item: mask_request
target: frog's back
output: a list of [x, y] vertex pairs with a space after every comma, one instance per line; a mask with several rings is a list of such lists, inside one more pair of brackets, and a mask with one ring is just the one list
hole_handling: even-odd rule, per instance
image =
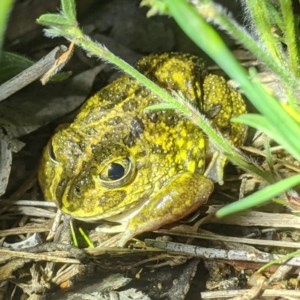
[[[82, 140], [86, 140], [90, 147], [108, 142], [124, 146], [139, 160], [160, 161], [160, 169], [155, 171], [162, 172], [164, 160], [169, 162], [165, 169], [175, 170], [169, 174], [185, 170], [203, 172], [204, 168], [205, 147], [202, 131], [185, 118], [180, 116], [173, 110], [150, 111], [145, 109], [151, 105], [161, 102], [159, 99], [126, 74], [101, 90], [94, 96], [88, 100], [77, 117], [74, 123], [70, 125], [70, 130], [81, 136]], [[170, 92], [179, 92], [196, 107], [203, 107], [201, 86], [205, 73], [202, 60], [191, 55], [175, 53], [167, 53], [159, 55], [153, 55], [143, 58], [138, 62], [137, 69], [153, 81]]]
[[[185, 99], [201, 110], [203, 106], [202, 99], [201, 84], [203, 81], [205, 74], [203, 62], [199, 58], [187, 54], [175, 53], [166, 53], [164, 54], [147, 56], [139, 60], [136, 68], [154, 82], [169, 91], [179, 92], [184, 95]], [[98, 121], [101, 122], [100, 130], [107, 119], [112, 121], [112, 117], [107, 114], [110, 111], [118, 111], [118, 114], [123, 116], [127, 114], [136, 114], [144, 110], [149, 105], [160, 102], [157, 97], [152, 95], [135, 80], [126, 75], [124, 75], [102, 89], [87, 101], [82, 108], [75, 121], [75, 123], [84, 125], [93, 124]]]

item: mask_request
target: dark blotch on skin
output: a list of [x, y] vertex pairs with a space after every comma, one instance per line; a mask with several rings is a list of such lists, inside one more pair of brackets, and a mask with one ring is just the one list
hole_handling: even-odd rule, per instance
[[99, 198], [98, 205], [101, 206], [105, 207], [107, 210], [111, 208], [114, 208], [122, 202], [126, 196], [126, 191], [124, 190], [117, 190], [115, 191], [111, 190], [113, 191], [108, 191], [106, 192]]
[[222, 134], [223, 135], [226, 137], [230, 137], [232, 134], [232, 130], [231, 126], [228, 126], [220, 128], [220, 131]]
[[149, 120], [153, 123], [157, 123], [159, 118], [158, 117], [158, 112], [147, 112], [147, 116]]
[[154, 145], [151, 145], [151, 151], [155, 154], [163, 154], [164, 152], [164, 151], [161, 145], [156, 144], [152, 144]]
[[105, 112], [112, 109], [115, 105], [114, 103], [109, 103], [105, 105], [99, 107], [100, 112]]
[[[128, 78], [124, 76], [125, 77], [121, 77], [114, 82], [114, 89], [111, 88], [111, 84], [102, 89], [99, 94], [99, 98], [102, 99], [110, 99], [109, 104], [108, 104], [104, 106], [100, 106], [101, 111], [103, 111], [103, 107], [105, 109], [109, 109], [113, 107], [119, 103], [123, 101], [128, 97], [128, 93], [127, 92], [129, 87], [132, 82], [130, 79], [126, 81], [128, 81], [126, 85], [124, 85], [124, 78]], [[128, 89], [126, 86], [128, 83]]]
[[67, 206], [69, 207], [67, 207], [69, 212], [76, 212], [78, 209], [77, 205], [75, 205], [72, 203], [71, 203]]
[[222, 106], [221, 104], [217, 104], [212, 107], [206, 112], [205, 113], [205, 114], [208, 119], [212, 119], [216, 117], [221, 111], [222, 110]]
[[134, 117], [131, 122], [130, 127], [130, 133], [131, 133], [133, 137], [139, 138], [140, 136], [143, 132], [145, 128], [143, 121], [139, 118], [138, 117]]
[[125, 136], [123, 139], [123, 143], [128, 147], [133, 147], [135, 144], [135, 138], [130, 132], [129, 135]]
[[126, 112], [132, 112], [136, 110], [138, 106], [138, 100], [137, 102], [134, 98], [132, 101], [125, 102], [122, 106], [123, 111]]
[[179, 119], [177, 115], [174, 113], [170, 111], [167, 111], [166, 114], [165, 122], [168, 127], [173, 127], [177, 125]]
[[[58, 184], [56, 188], [56, 189], [55, 193], [56, 199], [61, 199], [66, 187], [67, 183], [68, 183], [68, 179], [64, 177], [63, 177]], [[61, 207], [61, 201], [58, 201], [58, 206]], [[49, 200], [55, 200], [53, 199], [46, 199]]]
[[[144, 158], [147, 154], [147, 152], [146, 151], [142, 151], [138, 153], [135, 155], [136, 160], [137, 159]], [[138, 163], [137, 166], [138, 168]]]
[[149, 91], [147, 91], [147, 89], [140, 87], [141, 88], [137, 88], [134, 94], [135, 99], [141, 98], [145, 98], [149, 96]]
[[112, 118], [107, 121], [105, 125], [108, 126], [106, 125], [110, 126], [114, 126], [120, 124], [122, 122], [122, 118], [119, 116], [115, 116], [117, 117]]
[[97, 131], [93, 128], [88, 128], [86, 132], [87, 135], [89, 136], [93, 136], [97, 134]]

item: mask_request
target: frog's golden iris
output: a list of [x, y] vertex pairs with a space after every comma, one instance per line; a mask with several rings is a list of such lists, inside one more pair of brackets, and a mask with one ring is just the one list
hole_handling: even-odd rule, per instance
[[[125, 74], [104, 88], [86, 102], [73, 123], [54, 134], [44, 151], [39, 174], [39, 180], [46, 199], [56, 201], [63, 212], [81, 220], [92, 221], [103, 219], [126, 223], [125, 231], [119, 244], [123, 244], [129, 239], [139, 233], [159, 228], [163, 225], [177, 220], [187, 215], [206, 202], [213, 190], [213, 181], [203, 175], [206, 167], [206, 159], [214, 151], [201, 130], [188, 120], [172, 110], [153, 111], [145, 110], [148, 106], [159, 102], [158, 98]], [[185, 54], [168, 53], [159, 55], [152, 55], [141, 59], [137, 65], [137, 69], [166, 90], [179, 92], [211, 120], [213, 125], [237, 147], [243, 143], [247, 130], [243, 125], [230, 123], [230, 119], [245, 112], [245, 105], [240, 95], [229, 86], [223, 77], [207, 73], [201, 60], [197, 57]]]

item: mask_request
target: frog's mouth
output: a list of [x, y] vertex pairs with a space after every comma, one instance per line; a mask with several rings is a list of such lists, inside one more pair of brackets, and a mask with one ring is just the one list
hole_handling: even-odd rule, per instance
[[[77, 216], [72, 213], [71, 215], [75, 218], [86, 222], [97, 222], [103, 220], [123, 224], [127, 224], [129, 220], [133, 218], [136, 214], [137, 215], [144, 205], [146, 205], [149, 200], [150, 197], [147, 195], [138, 201], [138, 203], [133, 203], [132, 207], [125, 206], [114, 209], [106, 213], [105, 213], [98, 215], [85, 217]], [[70, 212], [66, 211], [65, 212], [63, 208], [62, 209], [65, 213], [70, 214]]]
[[126, 210], [122, 212], [117, 214], [110, 217], [105, 218], [107, 221], [121, 223], [126, 223], [136, 215], [137, 215], [144, 205], [146, 205], [149, 200], [149, 196], [145, 196], [145, 199], [140, 199], [140, 201], [130, 208], [126, 208]]
[[[124, 222], [136, 215], [151, 196], [153, 186], [151, 182], [148, 183], [146, 192], [146, 184], [139, 188], [136, 186], [129, 192], [124, 188], [111, 188], [103, 187], [99, 180], [95, 181], [91, 179], [89, 188], [83, 191], [79, 194], [75, 192], [78, 183], [77, 179], [73, 184], [68, 184], [63, 195], [60, 207], [63, 212], [70, 215], [74, 218], [88, 222], [96, 222], [105, 219], [114, 222]], [[128, 185], [135, 185], [132, 182]], [[139, 173], [134, 174], [138, 177]]]
[[[97, 232], [106, 233], [118, 233], [125, 232], [127, 228], [129, 221], [137, 215], [145, 204], [146, 206], [148, 201], [149, 201], [149, 197], [148, 196], [146, 200], [141, 201], [136, 205], [130, 208], [126, 208], [126, 210], [115, 215], [109, 217], [105, 217], [101, 216], [101, 220], [107, 221], [112, 223], [104, 223], [97, 226], [96, 230]], [[83, 221], [94, 222], [100, 221], [99, 218], [95, 217], [90, 217], [92, 218], [77, 218]]]

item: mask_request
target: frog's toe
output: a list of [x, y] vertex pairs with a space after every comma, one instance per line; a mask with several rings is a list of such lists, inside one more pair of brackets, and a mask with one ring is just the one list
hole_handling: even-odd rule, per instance
[[99, 247], [124, 247], [127, 243], [132, 237], [132, 235], [128, 232], [124, 231], [126, 232], [119, 233], [100, 243]]
[[223, 185], [224, 181], [223, 179], [224, 175], [224, 168], [227, 162], [227, 158], [222, 154], [218, 151], [215, 151], [213, 155], [208, 166], [207, 167], [205, 173], [204, 172], [205, 177], [209, 178], [210, 179], [214, 182], [217, 182], [219, 185]]

